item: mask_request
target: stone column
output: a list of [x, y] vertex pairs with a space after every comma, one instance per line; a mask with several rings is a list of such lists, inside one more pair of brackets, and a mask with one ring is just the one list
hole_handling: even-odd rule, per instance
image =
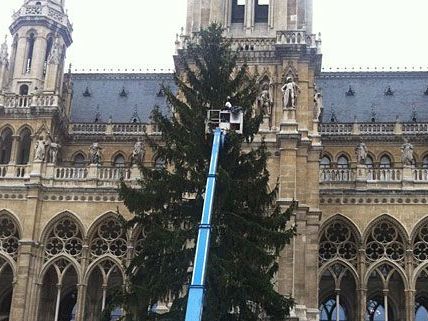
[[356, 183], [356, 188], [359, 189], [367, 189], [368, 169], [366, 165], [357, 164], [356, 171], [356, 179], [355, 177]]
[[30, 288], [35, 276], [30, 272], [34, 264], [33, 253], [34, 242], [29, 240], [20, 240], [20, 249], [17, 264], [17, 268], [16, 283], [13, 291], [10, 315], [10, 320], [17, 321], [29, 320], [26, 317], [31, 306], [32, 301], [31, 294]]
[[402, 185], [404, 189], [413, 189], [414, 183], [414, 166], [412, 165], [403, 165], [402, 180]]
[[[21, 36], [18, 40], [16, 52], [15, 65], [15, 67], [13, 71], [13, 77], [14, 79], [18, 78], [22, 78], [25, 72], [26, 65], [27, 43], [27, 39], [25, 36]], [[18, 88], [11, 88], [12, 91], [18, 92]], [[16, 83], [13, 84], [16, 86]]]
[[410, 321], [414, 321], [415, 319], [415, 300], [416, 292], [417, 291], [408, 289], [406, 290], [405, 291], [405, 301], [406, 313], [405, 320]]
[[86, 301], [87, 284], [85, 279], [87, 270], [89, 254], [89, 248], [87, 244], [85, 244], [82, 249], [81, 270], [82, 274], [81, 279], [77, 285], [78, 289], [77, 300], [76, 299], [77, 309], [75, 319], [77, 321], [86, 321], [84, 318], [85, 315]]

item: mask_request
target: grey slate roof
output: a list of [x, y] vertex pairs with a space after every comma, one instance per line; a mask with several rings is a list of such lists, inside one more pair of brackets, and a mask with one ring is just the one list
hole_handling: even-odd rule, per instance
[[[161, 84], [169, 85], [171, 89], [175, 90], [172, 74], [168, 73], [141, 73], [105, 74], [99, 73], [97, 74], [72, 74], [73, 94], [71, 116], [71, 121], [75, 123], [87, 122], [93, 123], [98, 114], [99, 122], [108, 122], [110, 117], [114, 123], [130, 123], [136, 111], [140, 122], [148, 122], [150, 114], [155, 105], [159, 106], [163, 111], [168, 112], [165, 96], [158, 97]], [[90, 94], [85, 96], [86, 88]]]
[[[414, 116], [418, 122], [428, 122], [428, 72], [323, 72], [316, 80], [317, 87], [322, 91], [324, 107], [322, 122], [330, 122], [333, 112], [337, 122], [353, 122], [355, 117], [360, 122], [370, 122], [374, 115], [376, 122], [394, 122], [397, 117], [403, 122], [411, 121]], [[141, 122], [148, 122], [150, 114], [154, 106], [158, 105], [163, 111], [168, 112], [165, 97], [158, 97], [161, 83], [167, 85], [176, 90], [171, 73], [126, 73], [122, 74], [108, 73], [89, 74], [72, 74], [73, 90], [73, 95], [71, 117], [72, 122], [94, 122], [98, 114], [100, 122], [108, 122], [110, 117], [114, 123], [130, 123], [136, 111]], [[392, 91], [393, 95], [384, 95], [388, 88]], [[354, 95], [346, 95], [351, 86]], [[84, 96], [87, 87], [91, 96]], [[119, 95], [124, 89], [126, 96]]]
[[[410, 122], [415, 115], [417, 122], [428, 122], [428, 72], [324, 72], [317, 78], [316, 83], [322, 92], [324, 109], [322, 122], [330, 122], [333, 111], [338, 122], [353, 122], [355, 116], [358, 122], [370, 122], [374, 111], [376, 122], [394, 122], [398, 116], [401, 122]], [[354, 95], [345, 95], [351, 85]], [[394, 95], [384, 95], [389, 87]]]

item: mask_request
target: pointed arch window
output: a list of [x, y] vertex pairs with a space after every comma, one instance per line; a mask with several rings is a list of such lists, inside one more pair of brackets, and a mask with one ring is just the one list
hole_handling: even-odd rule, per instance
[[125, 167], [125, 158], [122, 154], [119, 154], [114, 158], [113, 163], [114, 167], [121, 167], [119, 168]]
[[242, 23], [244, 22], [245, 10], [245, 0], [232, 0], [232, 11], [231, 22], [234, 23]]
[[337, 167], [341, 169], [345, 169], [349, 168], [349, 162], [347, 157], [343, 155], [339, 157], [337, 161]]
[[379, 167], [382, 168], [391, 168], [391, 160], [389, 156], [385, 155], [383, 155], [380, 160], [380, 162]]
[[[334, 299], [328, 299], [328, 300], [322, 303], [320, 307], [320, 321], [344, 321], [348, 320], [346, 312], [343, 306], [339, 304], [339, 312], [337, 315], [337, 307], [336, 300]], [[337, 319], [337, 316], [339, 316], [339, 319]]]
[[321, 160], [320, 161], [320, 168], [322, 169], [326, 169], [330, 168], [331, 164], [331, 161], [329, 157], [327, 156], [323, 156]]
[[45, 76], [47, 67], [47, 62], [53, 46], [53, 36], [49, 37], [47, 41], [47, 45], [45, 55], [43, 69], [43, 73]]
[[28, 164], [30, 155], [31, 145], [31, 134], [30, 129], [26, 128], [21, 131], [19, 145], [17, 153], [17, 164], [19, 165], [23, 165]]
[[35, 37], [34, 33], [31, 33], [28, 38], [27, 43], [27, 50], [26, 69], [26, 73], [29, 73], [31, 70], [32, 65], [33, 61], [34, 47], [35, 41]]
[[368, 168], [373, 168], [373, 158], [371, 156], [367, 156], [365, 160], [365, 164], [367, 167]]
[[425, 156], [423, 159], [422, 166], [424, 169], [428, 169], [428, 156]]
[[13, 139], [12, 136], [12, 131], [8, 128], [7, 128], [1, 133], [0, 150], [0, 164], [7, 164], [10, 162]]
[[255, 0], [255, 22], [258, 23], [266, 23], [268, 22], [269, 8], [269, 0]]
[[75, 155], [73, 160], [74, 162], [74, 166], [80, 168], [85, 167], [85, 156], [81, 153], [79, 153]]

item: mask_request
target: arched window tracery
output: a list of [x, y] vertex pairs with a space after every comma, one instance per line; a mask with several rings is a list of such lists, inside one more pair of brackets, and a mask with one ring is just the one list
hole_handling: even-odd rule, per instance
[[108, 254], [122, 259], [126, 257], [127, 251], [127, 240], [126, 233], [118, 219], [110, 217], [99, 224], [96, 229], [94, 234], [91, 238], [89, 245], [89, 249], [90, 253], [92, 259], [100, 257]]
[[10, 162], [13, 139], [12, 136], [13, 134], [11, 128], [7, 128], [2, 131], [1, 135], [0, 146], [0, 164], [7, 164]]
[[21, 132], [20, 134], [18, 151], [17, 158], [17, 164], [22, 165], [28, 164], [30, 155], [31, 145], [31, 132], [28, 128], [24, 128]]
[[0, 251], [6, 254], [11, 257], [16, 261], [18, 252], [19, 240], [20, 237], [18, 227], [12, 218], [8, 215], [4, 213], [0, 213]]
[[75, 222], [73, 218], [67, 216], [61, 219], [52, 226], [49, 232], [46, 240], [44, 249], [45, 253], [45, 259], [46, 261], [53, 257], [63, 254], [73, 257], [77, 260], [80, 260], [82, 254], [83, 244], [83, 240], [82, 233], [77, 222]]
[[413, 256], [416, 262], [420, 263], [428, 260], [428, 219], [423, 225], [419, 227], [416, 233], [412, 242]]
[[344, 221], [340, 219], [336, 219], [325, 227], [321, 234], [319, 249], [319, 264], [321, 265], [327, 262], [338, 258], [346, 260], [353, 264], [356, 264], [358, 250], [357, 239], [350, 226]]
[[385, 258], [398, 262], [402, 264], [404, 263], [405, 248], [404, 239], [399, 230], [393, 223], [388, 220], [380, 220], [370, 229], [365, 246], [367, 259], [372, 262]]

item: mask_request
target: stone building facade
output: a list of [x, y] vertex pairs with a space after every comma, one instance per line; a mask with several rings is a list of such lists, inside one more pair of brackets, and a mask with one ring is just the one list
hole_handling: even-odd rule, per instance
[[[428, 74], [423, 72], [321, 73], [320, 39], [312, 33], [312, 0], [189, 0], [186, 29], [176, 40], [177, 50], [185, 49], [187, 42], [202, 28], [215, 21], [225, 26], [225, 35], [232, 38], [232, 45], [259, 80], [261, 92], [254, 108], [267, 111], [260, 133], [253, 143], [259, 144], [263, 136], [271, 153], [269, 165], [273, 182], [279, 177], [280, 185], [279, 203], [285, 207], [294, 199], [300, 202], [292, 221], [297, 227], [297, 235], [280, 257], [280, 271], [275, 282], [280, 293], [293, 296], [297, 302], [291, 316], [303, 320], [428, 320], [428, 145]], [[144, 132], [156, 140], [160, 135], [150, 122], [149, 115], [154, 104], [168, 110], [159, 84], [173, 85], [171, 74], [127, 72], [123, 73], [95, 72], [76, 75], [64, 69], [65, 51], [72, 43], [72, 28], [61, 0], [25, 0], [23, 5], [14, 15], [10, 29], [13, 39], [12, 47], [2, 44], [0, 55], [0, 320], [21, 321], [69, 321], [98, 320], [112, 289], [124, 283], [124, 267], [138, 250], [141, 231], [123, 231], [115, 215], [118, 211], [127, 217], [131, 215], [118, 199], [117, 186], [120, 178], [133, 185], [140, 172], [132, 160], [136, 158], [151, 166], [163, 166], [153, 160], [153, 151], [144, 139]], [[118, 308], [111, 320], [121, 313]]]

